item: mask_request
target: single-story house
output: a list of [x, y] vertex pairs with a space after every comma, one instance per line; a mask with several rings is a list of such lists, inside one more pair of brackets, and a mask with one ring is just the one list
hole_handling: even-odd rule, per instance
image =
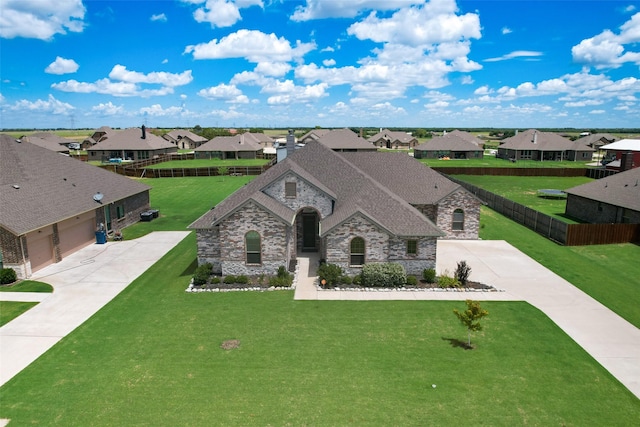
[[549, 132], [542, 132], [534, 129], [530, 129], [526, 131], [520, 132], [511, 137], [504, 139], [502, 144], [498, 146], [498, 150], [497, 157], [514, 161], [521, 160], [556, 161], [561, 161], [565, 160], [574, 161], [590, 161], [593, 156], [594, 149], [583, 144], [577, 141], [572, 141], [555, 133]]
[[42, 132], [38, 132], [27, 136], [23, 136], [19, 138], [22, 142], [27, 143], [31, 143], [46, 149], [56, 152], [60, 154], [69, 154], [68, 144], [72, 142], [56, 135], [51, 133]]
[[90, 148], [88, 152], [88, 160], [107, 162], [111, 159], [132, 160], [134, 161], [150, 159], [162, 154], [176, 153], [177, 149], [176, 145], [146, 130], [144, 125], [140, 128], [131, 128], [111, 133], [102, 137], [100, 141]]
[[329, 129], [313, 129], [307, 133], [297, 140], [297, 142], [304, 145], [310, 143], [316, 142], [322, 137], [332, 131]]
[[320, 143], [334, 151], [347, 152], [378, 151], [375, 145], [358, 135], [348, 128], [338, 129], [327, 132], [322, 136], [318, 138], [316, 142]]
[[606, 151], [604, 158], [609, 163], [606, 163], [606, 168], [612, 170], [623, 171], [634, 168], [640, 167], [640, 139], [623, 139], [613, 143], [601, 146], [600, 149]]
[[595, 133], [593, 134], [589, 134], [578, 139], [576, 141], [595, 149], [595, 150], [599, 150], [603, 146], [614, 142], [618, 140], [616, 136], [606, 133]]
[[358, 274], [365, 263], [394, 262], [401, 263], [409, 274], [419, 274], [426, 268], [435, 268], [437, 239], [477, 239], [481, 202], [467, 190], [409, 156], [391, 153], [363, 152], [337, 152], [322, 143], [313, 143], [294, 151], [283, 160], [221, 202], [189, 226], [197, 235], [197, 255], [199, 263], [211, 263], [218, 274], [273, 274], [281, 266], [288, 266], [301, 252], [317, 252], [326, 262], [339, 265], [349, 274]]
[[269, 148], [273, 148], [274, 142], [273, 138], [268, 136], [263, 133], [256, 133], [246, 132], [242, 135], [244, 135], [245, 139], [249, 139], [258, 144], [262, 146], [264, 149]]
[[418, 139], [408, 133], [400, 131], [391, 131], [387, 129], [381, 129], [380, 132], [368, 138], [368, 141], [380, 148], [395, 149], [410, 149], [415, 147], [418, 143]]
[[166, 140], [176, 145], [180, 149], [194, 149], [207, 142], [207, 139], [188, 130], [182, 129], [176, 129], [169, 132], [161, 137]]
[[141, 212], [149, 209], [149, 186], [136, 181], [56, 153], [33, 144], [20, 142], [9, 135], [0, 135], [0, 201], [0, 258], [2, 267], [15, 269], [19, 278], [28, 278], [34, 272], [48, 265], [59, 261], [83, 247], [96, 242], [96, 230], [101, 223], [104, 231], [118, 230], [139, 220]]
[[472, 142], [473, 135], [464, 136], [465, 132], [455, 131], [432, 139], [424, 143], [420, 144], [414, 148], [414, 157], [418, 159], [425, 158], [439, 158], [462, 159], [470, 159], [474, 158], [479, 159], [483, 158], [484, 152], [481, 141], [476, 142]]
[[81, 149], [88, 150], [99, 142], [113, 135], [118, 131], [111, 128], [107, 126], [102, 126], [93, 132], [92, 135], [83, 140], [81, 144]]
[[565, 214], [574, 218], [591, 223], [640, 223], [640, 168], [634, 168], [566, 190], [567, 200]]
[[219, 136], [212, 139], [194, 150], [196, 158], [210, 158], [214, 157], [222, 159], [255, 159], [262, 158], [263, 148], [252, 136], [244, 134], [238, 134], [233, 136]]

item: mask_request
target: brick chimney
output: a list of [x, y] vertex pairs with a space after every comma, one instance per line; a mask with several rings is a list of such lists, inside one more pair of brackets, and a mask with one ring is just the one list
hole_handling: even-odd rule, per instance
[[287, 156], [292, 155], [295, 149], [295, 140], [294, 131], [293, 129], [289, 129], [288, 134], [286, 138], [286, 148]]

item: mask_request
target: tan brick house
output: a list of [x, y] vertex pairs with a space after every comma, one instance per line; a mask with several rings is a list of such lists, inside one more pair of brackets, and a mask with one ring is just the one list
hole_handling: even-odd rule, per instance
[[350, 274], [356, 274], [365, 263], [382, 262], [402, 263], [409, 274], [420, 274], [423, 268], [435, 268], [437, 239], [478, 239], [480, 201], [460, 186], [408, 156], [395, 153], [357, 152], [337, 152], [322, 144], [307, 144], [230, 196], [189, 226], [197, 231], [198, 263], [213, 263], [215, 272], [226, 274], [272, 274], [281, 266], [286, 266], [302, 252], [318, 252], [326, 262], [340, 265]]

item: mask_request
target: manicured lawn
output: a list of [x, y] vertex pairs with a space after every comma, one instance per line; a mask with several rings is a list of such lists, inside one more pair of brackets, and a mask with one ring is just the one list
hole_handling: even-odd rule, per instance
[[163, 169], [192, 168], [215, 167], [225, 166], [228, 167], [241, 167], [262, 166], [268, 164], [271, 160], [259, 159], [249, 159], [227, 160], [222, 160], [215, 158], [210, 159], [175, 160], [173, 160], [157, 164], [146, 167], [149, 169]]
[[0, 326], [2, 326], [25, 312], [34, 306], [38, 304], [37, 302], [22, 302], [4, 301], [0, 301]]
[[584, 246], [571, 247], [561, 246], [547, 239], [488, 208], [483, 207], [481, 213], [481, 223], [480, 238], [490, 240], [505, 240], [514, 246], [591, 296], [640, 329], [640, 305], [636, 303], [640, 298], [640, 263], [640, 245], [628, 244]]
[[183, 230], [195, 220], [221, 201], [228, 195], [252, 180], [256, 176], [226, 176], [223, 177], [158, 178], [154, 179], [141, 179], [141, 181], [153, 187], [150, 193], [150, 203], [152, 207], [160, 210], [160, 217], [150, 222], [140, 222], [124, 229], [123, 233], [124, 239], [133, 239], [145, 235], [152, 231]]
[[432, 159], [417, 159], [431, 167], [479, 167], [530, 168], [585, 168], [588, 162], [556, 161], [545, 161], [543, 162], [531, 160], [521, 160], [514, 163], [508, 160], [496, 158], [495, 156], [486, 155], [481, 159], [446, 160]]
[[[131, 425], [235, 425], [239, 426], [298, 425], [328, 426], [345, 425], [369, 426], [452, 425], [459, 423], [494, 425], [625, 425], [640, 417], [640, 402], [538, 310], [525, 303], [482, 303], [489, 312], [484, 331], [471, 338], [477, 349], [468, 352], [456, 344], [467, 337], [451, 310], [465, 306], [459, 302], [397, 301], [393, 302], [294, 301], [292, 291], [259, 293], [185, 294], [195, 255], [195, 239], [193, 233], [106, 307], [0, 389], [0, 416], [17, 425], [112, 426]], [[241, 347], [233, 350], [221, 350], [222, 341], [238, 339]]]
[[506, 176], [455, 175], [455, 178], [465, 181], [484, 189], [492, 192], [538, 211], [554, 217], [562, 221], [570, 223], [575, 223], [575, 221], [564, 216], [566, 204], [566, 199], [558, 199], [546, 198], [538, 196], [538, 190], [543, 189], [554, 189], [565, 190], [572, 187], [593, 181], [594, 180], [586, 177], [545, 177]]
[[0, 286], [0, 292], [32, 292], [49, 293], [53, 292], [53, 287], [46, 283], [35, 281], [28, 280], [24, 280], [12, 285], [8, 285]]

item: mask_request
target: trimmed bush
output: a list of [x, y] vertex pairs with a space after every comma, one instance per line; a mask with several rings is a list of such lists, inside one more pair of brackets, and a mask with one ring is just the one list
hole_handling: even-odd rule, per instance
[[471, 268], [464, 260], [457, 263], [457, 267], [455, 272], [455, 276], [460, 284], [463, 286], [467, 284], [468, 279], [471, 272]]
[[424, 269], [422, 275], [424, 281], [428, 283], [435, 283], [436, 279], [436, 273], [435, 269], [431, 268], [429, 269]]
[[350, 285], [352, 284], [352, 280], [351, 277], [347, 276], [348, 275], [343, 275], [340, 279], [340, 283], [346, 285]]
[[232, 275], [228, 275], [224, 277], [223, 282], [223, 283], [228, 284], [235, 284], [236, 282], [236, 276]]
[[249, 278], [245, 275], [239, 275], [237, 276], [236, 277], [236, 283], [246, 285], [249, 283]]
[[360, 275], [356, 275], [355, 277], [354, 275], [352, 282], [354, 285], [361, 286], [362, 284], [362, 276]]
[[370, 264], [365, 264], [362, 271], [362, 282], [364, 286], [377, 287], [400, 287], [406, 285], [406, 273], [404, 268], [401, 264], [395, 263], [374, 263]]
[[220, 284], [221, 281], [220, 278], [221, 277], [215, 276], [211, 278], [210, 283], [213, 284]]
[[324, 284], [328, 286], [333, 286], [339, 284], [340, 280], [343, 275], [343, 271], [341, 267], [335, 264], [322, 264], [317, 271], [321, 284], [323, 279], [326, 283]]
[[448, 271], [445, 271], [442, 275], [438, 277], [437, 283], [440, 288], [453, 288], [458, 287], [461, 285], [460, 284], [456, 277], [450, 276]]
[[194, 273], [193, 278], [193, 282], [194, 286], [201, 286], [207, 283], [208, 280], [212, 273], [213, 266], [209, 263], [205, 263], [197, 267]]
[[418, 282], [417, 278], [415, 276], [409, 275], [411, 276], [407, 276], [407, 285], [410, 286], [416, 286]]
[[17, 280], [17, 276], [16, 271], [10, 268], [4, 268], [0, 270], [0, 284], [9, 284], [14, 282]]

